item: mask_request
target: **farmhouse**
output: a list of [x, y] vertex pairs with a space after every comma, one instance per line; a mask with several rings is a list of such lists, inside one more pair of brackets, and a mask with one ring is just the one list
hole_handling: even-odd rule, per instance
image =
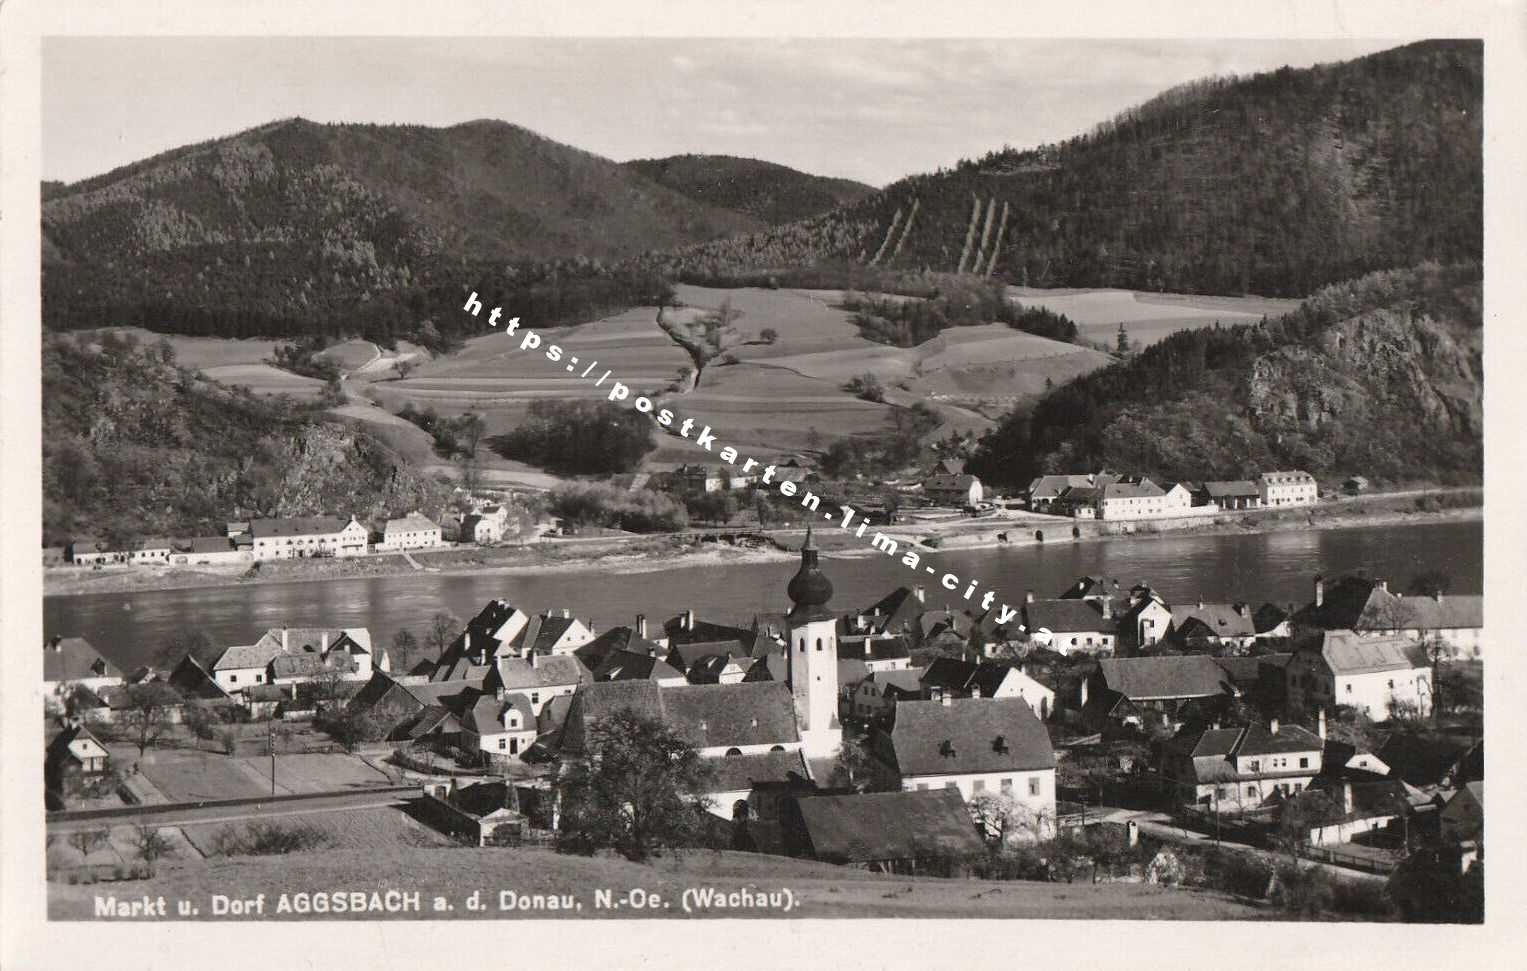
[[1465, 657], [1478, 657], [1482, 649], [1483, 629], [1483, 597], [1475, 595], [1446, 595], [1438, 591], [1429, 596], [1407, 597], [1389, 592], [1387, 581], [1359, 576], [1345, 576], [1330, 584], [1318, 575], [1314, 581], [1314, 599], [1293, 616], [1295, 628], [1344, 629], [1379, 637], [1406, 636], [1416, 640], [1438, 639], [1453, 651]]
[[785, 799], [779, 815], [787, 854], [826, 862], [863, 868], [873, 872], [913, 874], [979, 858], [985, 849], [971, 822], [970, 814], [956, 792], [942, 790], [838, 795], [819, 794]]
[[927, 477], [923, 483], [924, 495], [935, 504], [959, 507], [973, 507], [982, 501], [983, 489], [980, 479], [973, 475], [939, 473]]
[[1193, 496], [1195, 505], [1212, 505], [1222, 510], [1242, 510], [1258, 508], [1263, 504], [1261, 490], [1256, 483], [1246, 480], [1206, 481], [1195, 490]]
[[1148, 722], [1175, 722], [1188, 702], [1216, 703], [1228, 697], [1234, 690], [1228, 675], [1215, 659], [1202, 655], [1102, 659], [1091, 676], [1082, 683], [1081, 702], [1084, 721], [1097, 729], [1107, 725], [1145, 727]]
[[254, 557], [259, 560], [319, 556], [347, 557], [366, 554], [370, 532], [351, 515], [347, 521], [332, 517], [257, 519], [249, 523]]
[[518, 693], [510, 694], [501, 689], [493, 694], [486, 694], [477, 698], [461, 717], [462, 745], [470, 751], [480, 751], [495, 759], [502, 760], [518, 757], [534, 743], [537, 735], [537, 722], [528, 698]]
[[1174, 783], [1179, 801], [1186, 805], [1195, 805], [1234, 815], [1262, 806], [1276, 795], [1286, 798], [1304, 790], [1322, 770], [1323, 739], [1298, 725], [1283, 725], [1275, 718], [1266, 727], [1258, 724], [1243, 727], [1202, 729], [1180, 733], [1165, 745], [1161, 760], [1162, 775]]
[[252, 541], [246, 535], [237, 539], [226, 536], [193, 537], [174, 541], [170, 562], [176, 565], [221, 565], [247, 563], [254, 560]]
[[1286, 670], [1287, 705], [1290, 713], [1299, 713], [1311, 707], [1349, 706], [1382, 721], [1399, 710], [1411, 710], [1423, 716], [1430, 712], [1433, 698], [1432, 671], [1423, 648], [1408, 638], [1363, 637], [1351, 631], [1325, 631], [1295, 650]]
[[66, 555], [70, 562], [81, 565], [96, 565], [127, 562], [129, 555], [126, 551], [111, 550], [104, 542], [91, 538], [83, 538], [72, 541], [67, 548]]
[[105, 746], [83, 725], [76, 724], [62, 729], [47, 745], [44, 764], [45, 786], [51, 802], [55, 801], [61, 809], [64, 800], [77, 794], [85, 778], [101, 775], [107, 771], [110, 759]]
[[1053, 709], [1055, 698], [1053, 690], [1030, 677], [1020, 668], [1012, 665], [989, 661], [978, 663], [943, 657], [935, 659], [925, 670], [921, 679], [922, 697], [938, 701], [946, 696], [959, 699], [968, 698], [1020, 699], [1025, 701], [1038, 718], [1045, 721]]
[[1152, 647], [1164, 640], [1171, 629], [1173, 612], [1158, 595], [1148, 587], [1138, 584], [1131, 591], [1118, 620], [1118, 654], [1128, 656], [1139, 653], [1142, 649]]
[[1107, 597], [1047, 600], [1026, 599], [1022, 609], [1025, 629], [1034, 643], [1066, 656], [1078, 653], [1111, 655], [1114, 651], [1117, 634], [1117, 623], [1112, 613], [1112, 603]]
[[1249, 606], [1244, 603], [1207, 603], [1200, 601], [1171, 608], [1172, 624], [1169, 637], [1172, 641], [1186, 648], [1199, 651], [1226, 648], [1243, 648], [1251, 646], [1258, 637]]
[[1009, 798], [1035, 838], [1043, 839], [1052, 831], [1055, 811], [1055, 757], [1047, 731], [1024, 699], [952, 698], [946, 695], [937, 701], [901, 701], [895, 705], [891, 730], [877, 732], [872, 740], [872, 752], [899, 780], [903, 791], [947, 788], [956, 790], [967, 801], [987, 792]]
[[53, 636], [44, 645], [43, 671], [44, 690], [50, 706], [57, 707], [74, 687], [84, 687], [93, 691], [123, 683], [122, 671], [103, 657], [85, 638]]
[[1092, 486], [1094, 478], [1091, 474], [1070, 474], [1066, 475], [1046, 475], [1038, 477], [1031, 481], [1027, 489], [1028, 505], [1033, 512], [1050, 512], [1053, 504], [1066, 490], [1074, 488], [1087, 488]]
[[414, 511], [406, 517], [387, 520], [382, 533], [382, 542], [375, 547], [379, 551], [387, 551], [429, 548], [441, 545], [441, 528], [438, 524]]
[[580, 685], [591, 683], [594, 679], [593, 675], [575, 655], [558, 655], [542, 656], [532, 653], [529, 658], [501, 657], [497, 659], [496, 674], [497, 684], [510, 694], [522, 695], [527, 698], [533, 715], [539, 717], [544, 707], [552, 698], [572, 695]]

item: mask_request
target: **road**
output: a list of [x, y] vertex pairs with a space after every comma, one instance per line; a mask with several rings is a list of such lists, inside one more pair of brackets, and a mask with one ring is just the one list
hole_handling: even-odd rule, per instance
[[418, 787], [388, 788], [350, 792], [298, 799], [277, 799], [252, 803], [242, 800], [234, 804], [209, 804], [163, 808], [154, 806], [128, 807], [94, 818], [70, 820], [47, 819], [46, 828], [50, 835], [108, 828], [112, 826], [146, 824], [169, 826], [271, 818], [402, 805], [419, 795]]

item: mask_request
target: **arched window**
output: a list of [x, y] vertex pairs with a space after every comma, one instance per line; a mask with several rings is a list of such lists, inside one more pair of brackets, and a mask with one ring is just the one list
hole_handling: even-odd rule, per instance
[[738, 756], [742, 755], [740, 748], [734, 747], [728, 749], [725, 753], [726, 756]]
[[822, 638], [816, 638], [816, 650], [819, 652], [823, 650], [823, 642]]
[[781, 745], [775, 744], [777, 745], [772, 746], [770, 750], [772, 752], [784, 752], [785, 748]]
[[806, 640], [803, 636], [799, 641], [799, 652], [805, 652], [807, 648]]

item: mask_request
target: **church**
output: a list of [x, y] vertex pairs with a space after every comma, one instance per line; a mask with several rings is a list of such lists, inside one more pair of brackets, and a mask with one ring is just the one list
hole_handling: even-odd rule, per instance
[[842, 748], [843, 734], [838, 714], [839, 693], [838, 670], [837, 619], [828, 606], [833, 592], [832, 584], [820, 569], [818, 554], [809, 525], [799, 569], [787, 586], [787, 593], [793, 605], [787, 616], [787, 681], [792, 695], [803, 752], [808, 759], [834, 758]]

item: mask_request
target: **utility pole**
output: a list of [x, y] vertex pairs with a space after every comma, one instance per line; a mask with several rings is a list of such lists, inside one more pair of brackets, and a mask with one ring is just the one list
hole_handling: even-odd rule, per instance
[[274, 720], [267, 720], [268, 734], [268, 749], [271, 761], [271, 796], [275, 798], [276, 792], [276, 755], [274, 741]]

